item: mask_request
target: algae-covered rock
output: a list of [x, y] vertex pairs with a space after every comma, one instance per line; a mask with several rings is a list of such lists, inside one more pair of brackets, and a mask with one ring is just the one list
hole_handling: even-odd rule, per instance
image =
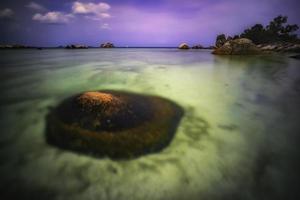
[[49, 113], [47, 117], [47, 122], [46, 135], [48, 143], [62, 148], [84, 153], [91, 153], [97, 156], [107, 156], [113, 158], [130, 158], [153, 152], [157, 152], [169, 144], [175, 132], [179, 122], [183, 114], [183, 110], [176, 104], [166, 99], [160, 97], [140, 95], [126, 92], [110, 91], [93, 91], [73, 96], [65, 100]]

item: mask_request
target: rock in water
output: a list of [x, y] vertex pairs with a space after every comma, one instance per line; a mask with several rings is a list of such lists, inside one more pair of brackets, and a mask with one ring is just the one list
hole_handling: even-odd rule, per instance
[[183, 43], [181, 43], [178, 48], [181, 49], [188, 49], [191, 48], [187, 45], [189, 44]]
[[87, 49], [88, 47], [88, 46], [80, 44], [70, 44], [72, 45], [68, 45], [64, 48], [67, 49]]
[[108, 43], [104, 43], [99, 46], [102, 48], [114, 48], [115, 47], [113, 43], [107, 42]]
[[199, 44], [200, 45], [195, 45], [191, 48], [194, 49], [204, 49], [204, 47], [203, 46]]
[[83, 153], [91, 153], [97, 156], [107, 156], [113, 158], [130, 158], [153, 152], [157, 152], [169, 144], [175, 133], [178, 125], [183, 114], [182, 108], [170, 101], [161, 97], [140, 95], [126, 92], [110, 91], [92, 91], [71, 97], [65, 100], [47, 115], [47, 121], [46, 134], [47, 142], [58, 147]]
[[257, 54], [261, 53], [260, 49], [256, 47], [256, 45], [250, 40], [245, 38], [241, 38], [239, 39], [231, 40], [226, 42], [223, 46], [220, 47], [215, 49], [212, 53], [214, 54], [223, 55], [246, 55]]

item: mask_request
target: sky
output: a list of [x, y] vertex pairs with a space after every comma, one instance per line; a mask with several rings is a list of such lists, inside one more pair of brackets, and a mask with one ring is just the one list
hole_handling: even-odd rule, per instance
[[218, 34], [224, 33], [230, 35], [239, 34], [246, 28], [258, 23], [266, 24], [279, 14], [288, 16], [291, 24], [300, 24], [300, 14], [298, 14], [300, 4], [299, 0], [105, 0], [27, 0], [0, 0], [0, 44], [20, 44], [36, 46], [57, 46], [71, 44], [83, 44], [93, 46], [97, 46], [105, 42], [112, 42], [117, 46], [163, 46], [173, 47], [185, 42], [191, 45], [201, 44], [205, 46], [213, 45]]

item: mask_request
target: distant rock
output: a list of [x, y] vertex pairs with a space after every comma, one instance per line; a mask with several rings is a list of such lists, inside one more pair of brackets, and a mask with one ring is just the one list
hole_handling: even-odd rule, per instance
[[181, 43], [178, 48], [181, 49], [189, 49], [191, 48], [187, 45], [189, 44], [183, 43]]
[[15, 45], [0, 45], [0, 49], [21, 49], [32, 48], [24, 45], [17, 44]]
[[12, 49], [13, 47], [13, 45], [0, 45], [0, 49]]
[[72, 45], [68, 45], [64, 48], [69, 49], [87, 49], [88, 47], [89, 46], [78, 44], [70, 44]]
[[262, 51], [258, 48], [257, 48], [255, 44], [250, 40], [246, 38], [242, 38], [238, 39], [232, 40], [226, 42], [223, 46], [217, 48], [212, 52], [213, 54], [224, 55], [245, 55], [258, 54]]
[[113, 43], [107, 42], [108, 43], [104, 43], [99, 46], [102, 48], [114, 48], [115, 47]]
[[192, 49], [203, 49], [205, 48], [201, 45], [200, 44], [193, 46]]

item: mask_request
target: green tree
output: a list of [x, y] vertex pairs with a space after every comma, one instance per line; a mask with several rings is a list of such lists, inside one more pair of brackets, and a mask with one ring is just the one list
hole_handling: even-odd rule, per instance
[[226, 37], [225, 34], [221, 34], [217, 36], [215, 44], [216, 47], [220, 47], [223, 46], [226, 41]]
[[264, 43], [267, 40], [266, 31], [263, 26], [264, 25], [258, 24], [255, 25], [249, 29], [247, 29], [241, 34], [241, 38], [242, 37], [250, 39], [256, 44]]
[[264, 26], [260, 24], [257, 24], [250, 28], [251, 29], [246, 29], [241, 35], [241, 37], [249, 38], [250, 39], [256, 44], [266, 43], [277, 42], [289, 42], [296, 41], [297, 39], [297, 34], [292, 34], [299, 29], [298, 25], [295, 24], [291, 25], [289, 24], [285, 25], [287, 22], [288, 18], [289, 17], [280, 15], [276, 17], [264, 28]]

